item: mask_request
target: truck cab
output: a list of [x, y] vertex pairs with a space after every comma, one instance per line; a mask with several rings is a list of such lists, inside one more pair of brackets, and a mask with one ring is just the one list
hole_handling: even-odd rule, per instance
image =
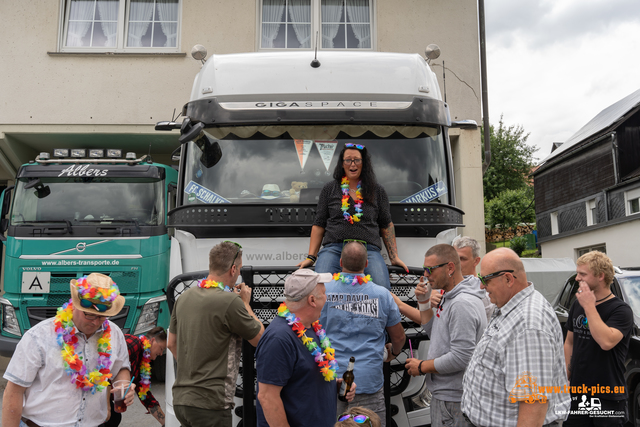
[[169, 315], [164, 290], [168, 281], [168, 267], [170, 239], [166, 225], [167, 211], [171, 208], [177, 182], [177, 173], [174, 169], [128, 153], [126, 158], [122, 158], [122, 150], [73, 149], [62, 149], [49, 153], [42, 153], [33, 161], [21, 166], [17, 173], [15, 186], [5, 190], [0, 201], [2, 208], [1, 238], [4, 248], [3, 277], [3, 294], [0, 300], [1, 314], [0, 355], [10, 356], [24, 332], [42, 320], [55, 316], [57, 309], [70, 299], [70, 280], [95, 272], [109, 275], [118, 286], [126, 301], [123, 311], [110, 319], [126, 333], [141, 334], [158, 325], [168, 326]]

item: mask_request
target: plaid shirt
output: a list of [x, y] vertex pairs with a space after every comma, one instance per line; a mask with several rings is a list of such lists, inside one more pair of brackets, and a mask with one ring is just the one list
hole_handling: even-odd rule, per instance
[[[570, 407], [570, 396], [563, 387], [568, 384], [564, 355], [562, 330], [551, 306], [541, 294], [535, 290], [530, 282], [528, 287], [516, 294], [501, 308], [496, 308], [491, 320], [477, 346], [466, 371], [463, 381], [462, 409], [472, 423], [479, 427], [501, 427], [516, 426], [520, 402], [524, 397], [532, 395], [536, 399], [546, 396], [548, 403], [548, 410], [543, 424], [565, 419]], [[559, 388], [547, 390], [550, 385]]]
[[[131, 376], [134, 377], [134, 382], [136, 385], [136, 396], [138, 391], [140, 388], [140, 368], [143, 357], [144, 350], [142, 340], [135, 335], [125, 334], [126, 343], [128, 348], [129, 358], [131, 366]], [[154, 397], [149, 389], [144, 400], [140, 399], [142, 404], [148, 409], [159, 406], [159, 402]]]

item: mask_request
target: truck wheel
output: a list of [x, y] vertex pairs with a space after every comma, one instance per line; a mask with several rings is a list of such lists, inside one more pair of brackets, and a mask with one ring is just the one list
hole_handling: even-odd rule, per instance
[[160, 382], [165, 382], [166, 366], [166, 355], [160, 355], [152, 362], [152, 366], [151, 370], [155, 379]]

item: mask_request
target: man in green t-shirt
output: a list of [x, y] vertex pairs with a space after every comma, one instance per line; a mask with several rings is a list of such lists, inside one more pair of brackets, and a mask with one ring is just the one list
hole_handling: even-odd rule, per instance
[[256, 346], [264, 330], [264, 326], [255, 315], [250, 306], [251, 288], [243, 284], [235, 285], [242, 266], [242, 247], [236, 243], [224, 242], [213, 247], [209, 254], [209, 274], [207, 278], [178, 298], [173, 309], [168, 336], [168, 347], [177, 361], [176, 378], [172, 389], [175, 414], [183, 427], [210, 425], [231, 427], [233, 403], [241, 354], [242, 338]]

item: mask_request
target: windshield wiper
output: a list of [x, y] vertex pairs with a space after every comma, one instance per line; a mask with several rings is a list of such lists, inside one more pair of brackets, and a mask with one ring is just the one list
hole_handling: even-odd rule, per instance
[[141, 229], [138, 220], [134, 219], [126, 220], [128, 219], [110, 219], [98, 220], [92, 219], [94, 220], [78, 220], [78, 222], [85, 223], [115, 223], [130, 224], [134, 224], [138, 233], [141, 233]]
[[34, 224], [59, 223], [63, 223], [67, 226], [66, 231], [70, 234], [72, 234], [72, 225], [70, 221], [65, 219], [66, 220], [28, 220], [17, 223], [17, 222], [13, 224]]

